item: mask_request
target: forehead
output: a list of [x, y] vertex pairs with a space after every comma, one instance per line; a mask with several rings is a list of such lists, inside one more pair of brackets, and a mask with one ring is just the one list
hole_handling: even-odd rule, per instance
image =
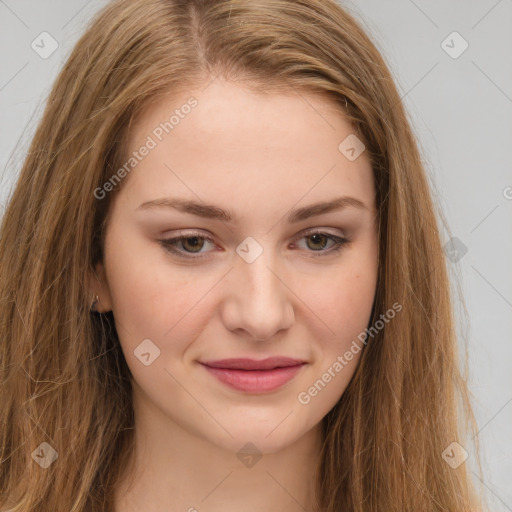
[[[325, 137], [325, 131], [353, 131], [340, 106], [325, 94], [301, 91], [291, 85], [288, 92], [258, 92], [254, 87], [248, 88], [241, 84], [217, 78], [208, 84], [177, 93], [173, 93], [154, 101], [139, 117], [136, 123], [132, 126], [128, 135], [129, 146], [134, 146], [149, 133], [165, 131], [161, 134], [170, 144], [187, 141], [198, 145], [207, 143], [213, 138], [216, 143], [222, 142], [228, 147], [243, 142], [245, 148], [255, 147], [260, 148], [263, 143], [275, 147], [280, 144], [288, 149], [287, 142], [321, 142]], [[324, 146], [332, 141], [326, 140]], [[279, 134], [280, 140], [274, 137]], [[160, 139], [158, 133], [154, 136]]]
[[138, 199], [147, 201], [168, 195], [217, 202], [215, 198], [231, 204], [238, 199], [242, 202], [251, 200], [276, 206], [285, 199], [289, 202], [324, 200], [343, 194], [356, 196], [371, 203], [374, 191], [372, 170], [364, 154], [352, 162], [339, 149], [340, 143], [354, 134], [353, 128], [338, 105], [325, 95], [301, 92], [291, 87], [289, 93], [261, 94], [240, 85], [217, 78], [207, 86], [193, 89], [161, 99], [149, 107], [131, 128], [127, 138], [127, 158], [144, 145], [151, 146], [150, 150], [136, 165], [123, 185], [136, 192]]

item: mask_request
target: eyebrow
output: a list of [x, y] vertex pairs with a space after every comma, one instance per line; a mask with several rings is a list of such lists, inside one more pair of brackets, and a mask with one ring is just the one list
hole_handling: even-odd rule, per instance
[[[186, 213], [205, 218], [233, 223], [238, 222], [238, 218], [232, 211], [223, 209], [218, 206], [187, 200], [172, 198], [162, 198], [145, 202], [138, 206], [135, 210], [145, 210], [155, 208], [171, 208]], [[342, 210], [351, 207], [368, 210], [368, 207], [360, 200], [356, 198], [347, 196], [342, 196], [331, 200], [317, 203], [291, 211], [287, 218], [288, 223], [296, 223], [312, 217], [338, 210]]]

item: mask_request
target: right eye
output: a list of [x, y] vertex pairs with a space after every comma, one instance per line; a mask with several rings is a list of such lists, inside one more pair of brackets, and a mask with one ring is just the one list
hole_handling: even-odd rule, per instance
[[[188, 259], [199, 259], [205, 257], [204, 253], [200, 253], [200, 250], [205, 246], [204, 241], [214, 243], [213, 239], [209, 237], [201, 235], [200, 233], [185, 233], [184, 235], [167, 239], [162, 239], [158, 241], [165, 250], [180, 257]], [[183, 250], [175, 249], [179, 244], [183, 246]], [[192, 256], [195, 254], [201, 254], [198, 256]]]

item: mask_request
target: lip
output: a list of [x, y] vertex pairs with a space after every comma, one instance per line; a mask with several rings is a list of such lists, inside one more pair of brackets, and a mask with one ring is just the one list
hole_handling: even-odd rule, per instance
[[217, 368], [243, 370], [269, 370], [277, 368], [296, 366], [304, 363], [305, 362], [299, 359], [281, 356], [277, 356], [271, 357], [262, 360], [258, 360], [247, 358], [235, 358], [212, 361], [207, 361], [200, 363], [210, 367]]
[[278, 389], [293, 378], [301, 369], [306, 363], [299, 359], [284, 357], [273, 357], [262, 360], [246, 359], [240, 358], [201, 362], [205, 369], [223, 383], [237, 390], [252, 393], [258, 393], [269, 392]]

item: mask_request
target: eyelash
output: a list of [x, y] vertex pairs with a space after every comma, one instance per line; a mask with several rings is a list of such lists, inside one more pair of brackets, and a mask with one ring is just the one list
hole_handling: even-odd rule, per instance
[[[183, 252], [177, 250], [173, 247], [180, 241], [190, 238], [197, 238], [205, 240], [209, 242], [214, 243], [213, 239], [207, 236], [202, 235], [199, 233], [188, 233], [179, 237], [158, 240], [161, 246], [168, 252], [176, 255], [181, 258], [191, 260], [196, 260], [205, 258], [207, 253], [203, 253], [197, 256], [190, 255], [185, 256]], [[346, 245], [350, 243], [349, 239], [320, 231], [312, 231], [301, 235], [293, 240], [293, 243], [297, 242], [298, 240], [316, 235], [324, 235], [329, 239], [335, 242], [335, 246], [328, 250], [312, 251], [310, 252], [317, 253], [313, 257], [323, 257], [342, 250]]]

